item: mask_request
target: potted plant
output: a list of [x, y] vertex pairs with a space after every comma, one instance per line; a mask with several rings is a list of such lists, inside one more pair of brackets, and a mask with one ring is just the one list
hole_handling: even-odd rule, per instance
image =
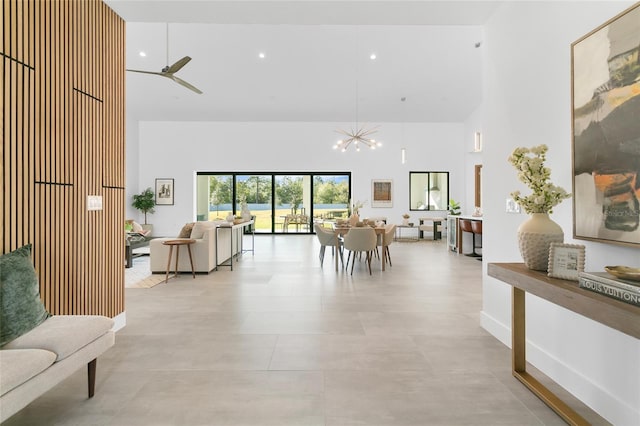
[[154, 199], [154, 193], [151, 188], [147, 188], [139, 194], [133, 195], [133, 200], [132, 207], [144, 213], [144, 221], [143, 228], [146, 230], [151, 230], [154, 225], [147, 224], [147, 213], [154, 213], [155, 200]]
[[460, 203], [454, 200], [455, 199], [450, 199], [449, 202], [450, 215], [460, 215], [461, 213], [460, 208]]

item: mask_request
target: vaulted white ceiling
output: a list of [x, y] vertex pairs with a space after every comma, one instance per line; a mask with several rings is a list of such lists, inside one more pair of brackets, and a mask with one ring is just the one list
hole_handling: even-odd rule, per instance
[[463, 122], [481, 101], [483, 24], [500, 2], [456, 1], [439, 2], [429, 1], [210, 1], [105, 0], [127, 23], [127, 68], [159, 71], [168, 64], [188, 55], [193, 60], [175, 75], [204, 91], [201, 96], [163, 77], [127, 72], [127, 112], [129, 120], [265, 121], [394, 122]]

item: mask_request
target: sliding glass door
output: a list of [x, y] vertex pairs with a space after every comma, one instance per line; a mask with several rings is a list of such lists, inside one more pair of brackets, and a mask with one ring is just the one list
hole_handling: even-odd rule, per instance
[[246, 201], [250, 210], [252, 215], [255, 216], [255, 232], [262, 233], [270, 233], [272, 229], [273, 214], [272, 201], [272, 176], [269, 174], [264, 175], [260, 174], [254, 174], [250, 175], [235, 175], [235, 198], [236, 202], [235, 211], [238, 215], [241, 211], [241, 202]]
[[196, 181], [197, 205], [197, 220], [207, 220], [224, 219], [230, 214], [241, 214], [241, 203], [245, 201], [255, 219], [255, 232], [260, 233], [312, 233], [314, 221], [323, 221], [346, 217], [348, 202], [350, 195], [350, 173], [297, 173], [281, 174], [261, 172], [257, 173], [228, 173], [198, 172]]
[[314, 218], [317, 220], [331, 220], [341, 218], [346, 218], [348, 214], [348, 201], [350, 197], [350, 175], [315, 175], [313, 178], [313, 206]]

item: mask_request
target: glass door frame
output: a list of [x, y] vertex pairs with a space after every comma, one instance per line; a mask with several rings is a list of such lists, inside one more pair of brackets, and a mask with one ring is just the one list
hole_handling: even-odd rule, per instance
[[[314, 177], [319, 176], [346, 176], [348, 179], [348, 189], [349, 199], [351, 199], [351, 190], [352, 176], [351, 172], [266, 172], [265, 171], [257, 172], [248, 171], [244, 172], [212, 172], [198, 171], [195, 176], [216, 176], [221, 175], [228, 176], [232, 176], [232, 200], [233, 214], [236, 215], [239, 211], [239, 204], [237, 190], [237, 176], [271, 176], [271, 231], [259, 232], [256, 227], [256, 233], [263, 234], [311, 234], [315, 233], [313, 228], [314, 208]], [[276, 216], [275, 212], [276, 208], [276, 176], [309, 176], [309, 200], [308, 207], [305, 203], [305, 209], [308, 214], [310, 221], [308, 228], [303, 232], [298, 231], [290, 232], [276, 232]], [[200, 182], [197, 178], [195, 182]]]

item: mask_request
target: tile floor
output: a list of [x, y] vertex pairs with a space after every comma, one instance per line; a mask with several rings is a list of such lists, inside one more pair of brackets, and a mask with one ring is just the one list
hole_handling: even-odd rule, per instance
[[[478, 326], [481, 307], [481, 261], [448, 252], [443, 241], [397, 242], [391, 246], [393, 266], [381, 273], [378, 260], [370, 277], [362, 261], [352, 275], [334, 270], [330, 250], [321, 269], [315, 236], [288, 236], [256, 236], [256, 255], [244, 254], [232, 272], [227, 268], [195, 279], [186, 274], [149, 289], [126, 289], [127, 326], [117, 334], [115, 347], [99, 358], [96, 394], [92, 400], [86, 400], [86, 376], [84, 368], [7, 421], [5, 425], [172, 425], [563, 425], [563, 421], [510, 375], [510, 350]], [[594, 424], [606, 424], [600, 417], [561, 390], [554, 387], [574, 408]]]

